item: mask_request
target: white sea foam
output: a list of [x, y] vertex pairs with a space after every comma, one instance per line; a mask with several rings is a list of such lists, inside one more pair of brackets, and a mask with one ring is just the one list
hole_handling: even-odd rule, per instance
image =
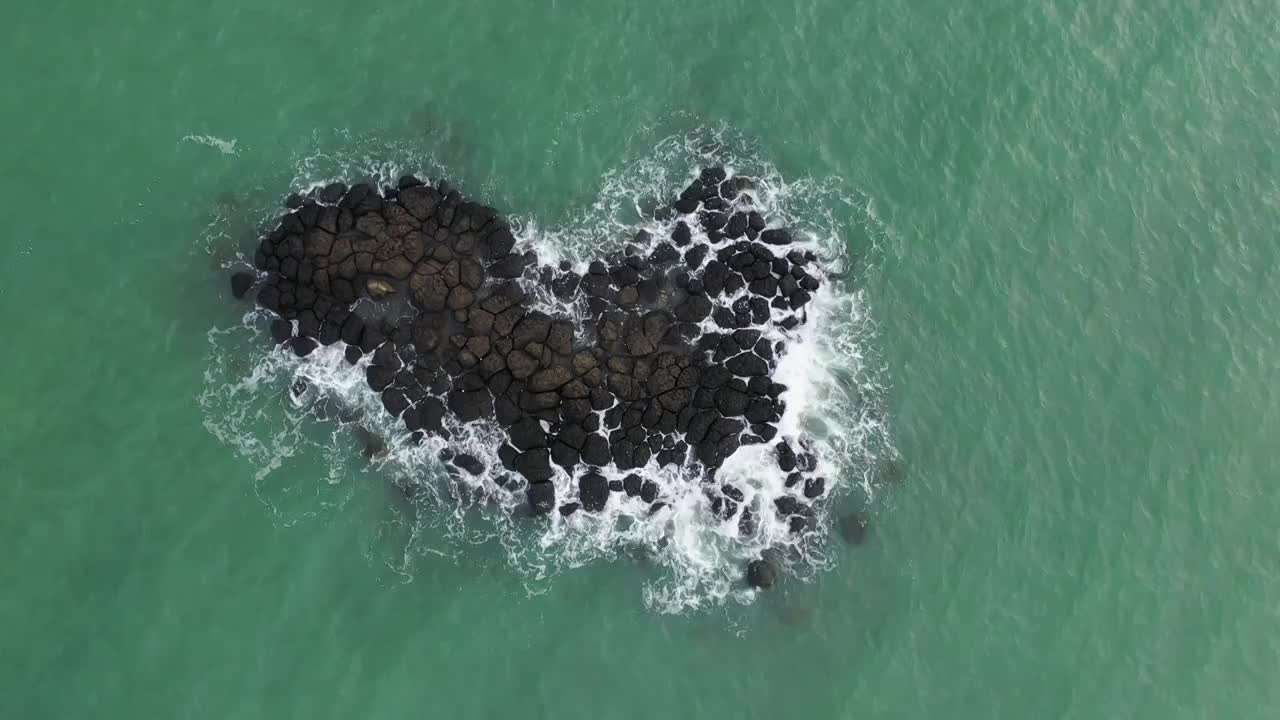
[[[291, 511], [280, 506], [296, 489], [284, 468], [298, 454], [319, 452], [330, 467], [316, 494], [340, 504], [341, 487], [366, 480], [352, 470], [350, 430], [357, 425], [388, 440], [388, 452], [373, 462], [378, 471], [420, 488], [411, 543], [442, 534], [457, 548], [494, 539], [505, 548], [511, 565], [534, 580], [544, 580], [572, 567], [641, 553], [655, 568], [641, 590], [647, 608], [673, 613], [754, 597], [741, 581], [745, 562], [766, 553], [801, 578], [826, 566], [827, 509], [834, 503], [866, 503], [874, 492], [873, 470], [879, 455], [893, 453], [879, 408], [882, 370], [870, 359], [874, 332], [862, 295], [845, 281], [827, 275], [807, 310], [807, 322], [789, 332], [773, 326], [765, 336], [787, 341], [772, 378], [788, 386], [778, 435], [809, 446], [820, 461], [816, 473], [826, 478], [827, 493], [817, 506], [817, 529], [797, 537], [773, 511], [772, 500], [784, 492], [785, 475], [774, 462], [772, 445], [744, 445], [720, 467], [716, 482], [730, 482], [745, 495], [737, 515], [724, 521], [711, 513], [697, 467], [658, 467], [654, 459], [639, 473], [659, 484], [666, 506], [651, 514], [649, 503], [613, 492], [605, 511], [522, 520], [523, 491], [510, 491], [494, 483], [503, 468], [495, 453], [506, 435], [496, 424], [446, 422], [452, 440], [430, 439], [416, 447], [364, 383], [365, 360], [352, 369], [343, 359], [343, 343], [321, 348], [303, 360], [281, 350], [262, 351], [266, 312], [250, 311], [241, 327], [210, 331], [211, 355], [202, 401], [209, 431], [255, 463], [258, 495], [285, 522], [293, 522], [315, 510]], [[520, 244], [535, 249], [544, 264], [563, 258], [583, 268], [589, 259], [620, 250], [621, 242], [644, 228], [660, 243], [678, 220], [636, 219], [647, 214], [641, 203], [667, 203], [703, 166], [714, 163], [756, 179], [752, 201], [776, 225], [788, 225], [797, 235], [797, 246], [817, 252], [827, 272], [851, 266], [845, 237], [851, 207], [863, 234], [877, 229], [866, 198], [835, 193], [841, 182], [804, 180], [785, 182], [778, 171], [749, 154], [727, 155], [722, 132], [711, 139], [721, 149], [708, 153], [705, 138], [673, 137], [661, 141], [645, 159], [608, 174], [593, 205], [563, 227], [541, 227], [531, 218], [511, 217]], [[295, 187], [319, 186], [336, 177], [362, 175], [393, 179], [403, 168], [367, 163], [331, 168], [331, 155], [322, 163], [301, 163]], [[487, 469], [476, 477], [445, 467], [436, 457], [445, 447], [482, 459]], [[577, 497], [576, 481], [557, 467], [554, 482], [561, 503]], [[342, 416], [335, 425], [307, 420], [307, 411], [321, 405]], [[539, 302], [549, 311], [581, 316], [544, 293]], [[278, 399], [298, 379], [305, 380], [306, 391], [284, 404]], [[398, 574], [411, 578], [414, 552], [396, 558]], [[756, 521], [748, 535], [740, 533], [739, 517], [749, 507]], [[629, 473], [610, 467], [601, 473], [612, 481]], [[254, 358], [238, 367], [231, 360], [237, 357]], [[425, 524], [441, 532], [419, 532]]]
[[188, 134], [183, 137], [181, 141], [189, 142], [213, 148], [217, 150], [224, 155], [238, 155], [237, 144], [237, 139], [233, 138], [229, 140], [210, 135], [204, 135]]

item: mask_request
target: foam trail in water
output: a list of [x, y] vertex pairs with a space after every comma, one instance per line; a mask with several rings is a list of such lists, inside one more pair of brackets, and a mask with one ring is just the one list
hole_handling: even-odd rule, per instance
[[238, 140], [234, 138], [228, 140], [209, 135], [200, 135], [188, 134], [181, 139], [185, 142], [189, 142], [217, 149], [221, 154], [230, 156], [239, 154], [236, 148]]

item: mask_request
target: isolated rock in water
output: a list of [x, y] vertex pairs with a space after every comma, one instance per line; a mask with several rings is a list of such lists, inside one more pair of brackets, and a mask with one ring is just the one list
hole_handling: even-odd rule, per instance
[[805, 498], [814, 499], [822, 495], [825, 489], [825, 479], [821, 477], [809, 478], [805, 481], [804, 490]]
[[[753, 182], [714, 167], [704, 169], [662, 216], [673, 220], [659, 232], [637, 231], [626, 248], [582, 267], [539, 265], [535, 255], [518, 247], [510, 225], [493, 209], [466, 199], [444, 182], [432, 185], [410, 175], [395, 183], [336, 183], [306, 195], [291, 196], [286, 212], [253, 254], [261, 275], [233, 274], [232, 291], [239, 298], [259, 281], [258, 303], [275, 314], [271, 336], [300, 357], [335, 344], [416, 443], [431, 435], [447, 439], [459, 423], [492, 422], [508, 434], [489, 460], [466, 454], [451, 456], [455, 475], [465, 482], [485, 483], [498, 463], [516, 476], [502, 475], [501, 492], [526, 492], [530, 512], [543, 515], [557, 508], [555, 480], [577, 486], [578, 502], [561, 505], [561, 513], [602, 511], [610, 502], [659, 509], [682, 493], [646, 467], [678, 465], [712, 480], [717, 468], [744, 445], [772, 443], [778, 467], [803, 479], [802, 497], [779, 495], [779, 516], [794, 527], [809, 528], [826, 485], [791, 447], [805, 447], [798, 437], [779, 437], [778, 425], [786, 409], [786, 388], [772, 377], [824, 275], [784, 227], [771, 228], [748, 194]], [[740, 506], [747, 500], [738, 488], [726, 484], [716, 513], [753, 533], [761, 514]], [[764, 560], [749, 565], [748, 577], [756, 588], [772, 586], [777, 570]], [[613, 488], [606, 478], [616, 471], [630, 472]]]
[[483, 463], [477, 458], [472, 455], [465, 453], [459, 453], [452, 460], [453, 464], [473, 475], [479, 475], [484, 471], [485, 467]]
[[754, 588], [762, 590], [767, 590], [772, 588], [776, 581], [776, 570], [774, 566], [770, 561], [763, 559], [757, 559], [752, 561], [748, 564], [746, 578], [749, 585]]

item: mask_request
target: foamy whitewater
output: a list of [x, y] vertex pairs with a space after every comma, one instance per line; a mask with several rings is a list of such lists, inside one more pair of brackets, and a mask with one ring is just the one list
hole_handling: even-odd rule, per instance
[[[449, 441], [433, 436], [415, 445], [399, 420], [389, 415], [364, 379], [369, 356], [350, 366], [341, 341], [301, 358], [263, 338], [270, 313], [255, 307], [239, 325], [209, 331], [211, 349], [201, 401], [209, 431], [255, 464], [254, 491], [280, 522], [293, 524], [327, 507], [342, 508], [356, 483], [380, 482], [405, 490], [406, 505], [390, 521], [403, 527], [404, 547], [392, 553], [381, 547], [370, 558], [387, 564], [404, 582], [412, 579], [415, 560], [425, 551], [457, 558], [470, 543], [500, 542], [512, 567], [529, 578], [531, 592], [558, 573], [587, 563], [643, 556], [650, 562], [642, 590], [645, 606], [657, 612], [677, 612], [751, 599], [757, 594], [743, 583], [743, 568], [750, 559], [767, 556], [793, 577], [809, 578], [830, 562], [825, 552], [833, 509], [867, 508], [876, 496], [876, 466], [894, 455], [882, 413], [883, 374], [870, 350], [875, 330], [853, 281], [858, 275], [834, 211], [860, 213], [858, 233], [873, 239], [881, 233], [868, 199], [834, 194], [838, 180], [787, 180], [751, 152], [730, 152], [724, 131], [666, 138], [641, 160], [607, 174], [593, 204], [564, 226], [542, 228], [533, 217], [508, 216], [520, 250], [533, 248], [544, 266], [566, 260], [582, 272], [589, 260], [619, 249], [642, 229], [660, 243], [683, 216], [693, 230], [695, 243], [707, 241], [698, 223], [685, 215], [654, 221], [653, 210], [677, 195], [704, 165], [715, 164], [755, 180], [752, 196], [759, 211], [793, 229], [797, 249], [811, 250], [821, 259], [821, 286], [808, 306], [808, 320], [789, 332], [771, 379], [787, 386], [777, 437], [811, 448], [819, 463], [814, 474], [826, 478], [826, 493], [814, 503], [816, 528], [797, 536], [773, 510], [772, 499], [783, 493], [786, 474], [777, 467], [772, 444], [743, 445], [717, 470], [717, 482], [730, 482], [743, 492], [742, 508], [753, 508], [754, 529], [742, 535], [737, 517], [726, 521], [714, 513], [693, 468], [650, 464], [641, 470], [600, 469], [611, 482], [635, 471], [661, 485], [667, 506], [651, 513], [649, 502], [615, 492], [603, 512], [523, 518], [524, 492], [505, 489], [493, 481], [504, 469], [496, 451], [506, 440], [505, 430], [492, 421], [464, 423], [446, 414]], [[293, 188], [319, 187], [339, 178], [369, 176], [390, 183], [405, 170], [448, 175], [429, 158], [409, 156], [403, 166], [367, 163], [368, 149], [358, 148], [348, 155], [316, 154], [299, 162]], [[565, 305], [533, 281], [523, 281], [540, 310], [581, 321], [584, 309]], [[458, 472], [437, 458], [443, 450], [469, 453], [485, 462], [479, 475]], [[290, 468], [304, 457], [328, 464], [328, 475], [300, 488]], [[575, 480], [556, 466], [556, 498], [576, 498]], [[424, 538], [443, 534], [447, 547], [430, 547]], [[771, 325], [763, 337], [781, 341], [783, 331]], [[371, 447], [367, 463], [358, 456], [357, 441]], [[261, 208], [263, 220], [275, 217], [276, 208]], [[226, 235], [211, 227], [210, 238]], [[716, 330], [709, 317], [703, 330]]]
[[181, 141], [193, 143], [216, 149], [223, 155], [239, 155], [236, 147], [238, 142], [235, 138], [228, 140], [210, 135], [202, 135], [188, 134], [183, 137]]

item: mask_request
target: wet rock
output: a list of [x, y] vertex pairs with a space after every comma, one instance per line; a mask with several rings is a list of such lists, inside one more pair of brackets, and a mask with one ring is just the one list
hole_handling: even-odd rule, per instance
[[513, 469], [532, 483], [539, 483], [549, 481], [553, 475], [548, 449], [538, 448], [523, 452], [516, 456], [513, 462]]
[[725, 364], [728, 370], [739, 376], [766, 376], [769, 372], [769, 365], [762, 357], [749, 353], [742, 353], [729, 359]]
[[317, 341], [309, 337], [294, 337], [289, 340], [289, 346], [296, 356], [301, 357], [305, 357], [315, 350], [319, 345]]
[[785, 229], [770, 229], [762, 231], [759, 238], [762, 242], [772, 245], [784, 245], [792, 243], [792, 238], [789, 232]]
[[394, 417], [399, 417], [411, 404], [403, 389], [395, 387], [391, 387], [383, 391], [382, 395], [382, 399], [385, 410]]
[[493, 398], [486, 389], [467, 391], [455, 389], [448, 394], [447, 403], [450, 410], [464, 422], [474, 421], [492, 415], [494, 411]]
[[770, 561], [763, 559], [756, 559], [748, 563], [746, 574], [747, 583], [753, 588], [760, 590], [769, 590], [776, 584], [777, 573], [776, 569]]
[[690, 244], [692, 235], [689, 226], [684, 221], [680, 221], [675, 226], [671, 234], [671, 240], [676, 246], [683, 247]]
[[747, 409], [749, 397], [744, 393], [727, 386], [715, 390], [715, 400], [717, 409], [726, 417], [738, 416], [743, 414]]
[[707, 245], [700, 244], [691, 248], [684, 253], [684, 259], [687, 267], [691, 270], [695, 270], [701, 267], [707, 257], [709, 249]]
[[569, 272], [552, 280], [552, 288], [553, 292], [557, 298], [563, 301], [567, 301], [573, 298], [578, 289], [581, 282], [581, 278], [577, 273]]
[[775, 446], [775, 453], [778, 465], [781, 470], [788, 473], [796, 468], [796, 456], [794, 451], [784, 440]]
[[733, 239], [738, 239], [745, 235], [748, 228], [748, 220], [746, 215], [739, 213], [730, 217], [726, 225], [724, 230], [726, 237]]
[[657, 484], [650, 480], [643, 480], [640, 491], [640, 498], [647, 503], [651, 503], [657, 498], [659, 491]]
[[687, 298], [685, 302], [676, 308], [675, 315], [678, 320], [685, 322], [698, 322], [704, 319], [710, 315], [713, 306], [707, 297], [700, 295], [692, 295]]
[[425, 185], [424, 181], [411, 174], [407, 174], [400, 177], [397, 184], [398, 189], [402, 192], [410, 188], [417, 187]]
[[582, 461], [590, 465], [601, 467], [607, 466], [611, 459], [609, 444], [603, 436], [596, 434], [592, 434], [587, 437], [581, 452]]
[[255, 281], [255, 277], [252, 273], [244, 272], [238, 272], [231, 275], [230, 280], [231, 291], [234, 299], [242, 299], [252, 287]]
[[699, 205], [699, 199], [696, 195], [689, 197], [682, 197], [674, 203], [675, 210], [683, 214], [688, 214], [696, 211]]
[[812, 477], [805, 480], [804, 488], [804, 494], [806, 498], [815, 499], [822, 495], [825, 489], [825, 479], [821, 477]]
[[293, 335], [293, 328], [292, 324], [285, 320], [280, 318], [275, 318], [270, 325], [270, 334], [276, 344], [282, 344], [288, 341]]
[[554, 441], [550, 447], [551, 459], [553, 463], [562, 467], [571, 472], [580, 461], [580, 454], [578, 450], [560, 441]]
[[489, 275], [498, 278], [517, 278], [524, 274], [524, 270], [528, 265], [526, 258], [521, 255], [509, 254], [491, 263], [487, 269]]
[[591, 512], [597, 512], [603, 510], [607, 503], [610, 493], [608, 481], [603, 476], [590, 471], [579, 478], [579, 497], [584, 510]]
[[547, 482], [531, 482], [526, 492], [527, 501], [534, 515], [549, 514], [555, 507], [555, 489], [554, 484]]
[[540, 422], [529, 416], [524, 416], [507, 430], [512, 445], [521, 450], [528, 450], [546, 446], [546, 435]]
[[485, 468], [484, 464], [477, 458], [472, 455], [465, 453], [459, 453], [452, 460], [453, 464], [473, 475], [479, 475], [484, 472]]

